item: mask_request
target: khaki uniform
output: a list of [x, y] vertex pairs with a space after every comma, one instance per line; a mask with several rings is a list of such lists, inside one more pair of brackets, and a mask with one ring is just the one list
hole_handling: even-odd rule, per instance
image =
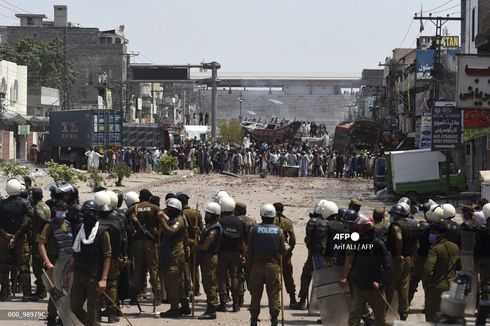
[[200, 244], [209, 243], [209, 248], [205, 251], [199, 251], [198, 254], [200, 258], [198, 263], [200, 264], [204, 291], [206, 292], [208, 310], [211, 307], [215, 307], [218, 303], [218, 287], [216, 270], [217, 270], [218, 257], [216, 252], [219, 245], [221, 234], [221, 229], [217, 223], [208, 226], [201, 234]]
[[188, 307], [188, 302], [182, 302], [183, 298], [185, 298], [184, 289], [185, 260], [184, 239], [187, 235], [186, 224], [185, 219], [181, 216], [179, 216], [174, 219], [163, 223], [164, 241], [161, 251], [161, 255], [162, 259], [161, 263], [164, 274], [168, 300], [171, 306], [171, 310], [179, 310], [179, 302]]
[[277, 249], [269, 248], [260, 248], [265, 243], [256, 234], [259, 227], [263, 226], [269, 228], [277, 227], [270, 224], [265, 224], [261, 223], [250, 232], [248, 240], [247, 261], [250, 266], [250, 287], [251, 297], [250, 312], [252, 321], [257, 321], [260, 313], [260, 304], [262, 296], [264, 284], [265, 284], [268, 298], [271, 320], [277, 320], [281, 308], [279, 295], [281, 286], [280, 279], [280, 264], [281, 256], [286, 250], [283, 231], [278, 227], [277, 240]]
[[290, 249], [282, 256], [283, 269], [282, 271], [284, 279], [284, 284], [287, 292], [290, 296], [295, 297], [296, 289], [293, 277], [293, 268], [291, 260], [292, 256], [292, 252], [295, 246], [296, 242], [293, 225], [292, 221], [284, 215], [279, 216], [281, 217], [276, 217], [273, 224], [279, 226], [283, 231], [286, 242], [288, 242]]
[[[41, 233], [38, 236], [37, 240], [45, 244], [46, 251], [47, 255], [51, 263], [55, 265], [59, 255], [59, 250], [57, 241], [52, 232], [51, 224], [46, 223], [42, 229]], [[53, 318], [57, 316], [57, 311], [55, 305], [51, 298], [50, 298], [48, 302], [48, 318]], [[66, 233], [68, 230], [67, 224], [64, 222], [60, 227], [61, 230]], [[39, 252], [39, 248], [36, 248], [36, 251]]]
[[445, 239], [441, 239], [437, 244], [433, 245], [429, 251], [423, 273], [422, 278], [425, 294], [425, 313], [426, 321], [431, 322], [435, 322], [437, 318], [437, 314], [440, 310], [441, 296], [442, 293], [449, 290], [451, 281], [455, 278], [455, 270], [461, 270], [460, 250], [457, 245]]
[[[160, 293], [160, 285], [158, 269], [158, 255], [157, 244], [151, 240], [147, 239], [142, 231], [135, 229], [135, 225], [131, 225], [131, 228], [128, 233], [132, 236], [128, 236], [130, 244], [129, 249], [129, 254], [133, 259], [135, 268], [134, 277], [134, 282], [135, 288], [138, 292], [142, 290], [146, 280], [146, 274], [149, 273], [150, 277], [150, 283], [152, 287], [152, 292], [158, 300]], [[148, 231], [158, 239], [158, 234], [156, 234], [162, 225], [161, 219], [157, 216], [161, 208], [148, 202], [141, 202], [133, 205], [127, 210], [126, 214], [128, 217], [135, 216], [144, 229]]]
[[[241, 264], [239, 273], [240, 272], [239, 291], [240, 301], [243, 302], [243, 299], [245, 291], [245, 281], [248, 285], [249, 282], [250, 272], [248, 269], [248, 265], [246, 262]], [[245, 223], [247, 231], [247, 235], [250, 232], [253, 227], [257, 224], [256, 220], [252, 217], [244, 215], [239, 215], [238, 217]], [[248, 235], [246, 239], [248, 242]], [[241, 276], [243, 275], [244, 277]]]
[[199, 272], [196, 266], [196, 273], [195, 278], [193, 274], [194, 270], [192, 267], [192, 263], [194, 260], [194, 253], [191, 248], [196, 244], [197, 240], [194, 228], [197, 226], [202, 232], [203, 226], [203, 220], [201, 214], [198, 210], [190, 208], [188, 205], [183, 208], [182, 214], [186, 220], [187, 227], [188, 241], [189, 246], [191, 250], [190, 253], [189, 261], [186, 261], [185, 268], [186, 268], [185, 277], [185, 284], [186, 292], [190, 293], [192, 281], [194, 279], [196, 283], [193, 287], [193, 293], [198, 293], [200, 280], [199, 279]]
[[38, 244], [41, 232], [45, 223], [49, 221], [51, 217], [51, 211], [49, 207], [43, 201], [39, 201], [34, 207], [34, 214], [32, 220], [32, 240], [31, 244], [32, 264], [33, 273], [36, 279], [35, 283], [38, 289], [45, 289], [41, 278], [43, 274], [43, 261], [39, 253]]
[[[87, 326], [93, 326], [97, 325], [97, 318], [100, 302], [100, 295], [97, 291], [97, 286], [100, 279], [96, 279], [86, 274], [80, 273], [75, 270], [73, 280], [70, 296], [70, 306], [72, 311], [83, 324]], [[101, 241], [101, 251], [103, 259], [110, 259], [112, 254], [110, 240], [109, 232], [104, 232]], [[82, 308], [87, 300], [87, 312]]]

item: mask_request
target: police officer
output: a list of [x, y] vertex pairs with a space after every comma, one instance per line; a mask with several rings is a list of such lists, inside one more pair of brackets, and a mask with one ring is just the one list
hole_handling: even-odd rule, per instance
[[313, 213], [310, 213], [310, 218], [306, 226], [306, 232], [305, 243], [308, 249], [308, 256], [302, 270], [301, 279], [301, 285], [299, 295], [299, 300], [296, 305], [292, 305], [292, 309], [301, 310], [306, 310], [307, 306], [306, 302], [313, 271], [318, 268], [323, 268], [325, 263], [324, 257], [326, 252], [326, 247], [328, 224], [326, 220], [324, 220], [321, 213], [322, 205], [327, 200], [320, 200], [316, 205]]
[[480, 276], [480, 291], [479, 296], [481, 301], [490, 301], [490, 230], [490, 225], [489, 221], [490, 215], [490, 204], [488, 203], [483, 206], [483, 212], [485, 216], [486, 220], [486, 224], [476, 228], [476, 233], [475, 256], [477, 259], [478, 269]]
[[246, 234], [246, 227], [244, 222], [234, 215], [235, 205], [234, 199], [230, 197], [222, 197], [219, 202], [221, 209], [221, 215], [219, 221], [223, 229], [223, 234], [218, 255], [218, 265], [217, 269], [220, 303], [217, 311], [226, 312], [226, 306], [227, 286], [226, 281], [229, 274], [230, 279], [230, 289], [232, 294], [233, 304], [233, 312], [238, 312], [240, 309], [239, 277], [238, 272], [244, 252], [244, 238]]
[[437, 314], [440, 310], [441, 298], [442, 293], [449, 290], [450, 284], [454, 278], [457, 270], [461, 270], [460, 252], [457, 245], [447, 240], [445, 236], [447, 229], [447, 224], [440, 222], [431, 224], [429, 240], [432, 246], [429, 251], [422, 276], [422, 280], [425, 293], [425, 316], [427, 322], [437, 322]]
[[260, 310], [260, 303], [264, 285], [265, 283], [269, 304], [269, 309], [271, 320], [271, 325], [278, 325], [278, 316], [281, 309], [279, 296], [281, 288], [280, 277], [281, 277], [280, 264], [281, 257], [287, 250], [283, 232], [280, 227], [273, 225], [274, 218], [276, 217], [276, 212], [273, 204], [264, 204], [259, 211], [262, 218], [262, 222], [254, 227], [249, 236], [247, 252], [247, 261], [250, 265], [250, 282], [251, 302], [250, 306], [251, 322], [251, 326], [257, 326]]
[[[60, 199], [55, 206], [55, 217], [49, 220], [49, 222], [43, 225], [42, 230], [38, 236], [38, 247], [36, 251], [38, 251], [47, 272], [52, 272], [59, 257], [62, 257], [66, 263], [68, 258], [74, 253], [72, 248], [74, 238], [70, 224], [66, 219], [66, 213], [68, 209], [68, 204]], [[48, 302], [48, 316], [47, 318], [48, 326], [52, 326], [56, 325], [57, 310], [51, 297]], [[60, 290], [61, 288], [60, 280], [54, 279], [55, 275], [51, 273], [54, 283]], [[47, 210], [50, 211], [48, 206]], [[33, 195], [35, 189], [33, 189]]]
[[[170, 304], [170, 309], [166, 312], [159, 313], [161, 317], [170, 318], [176, 318], [182, 315], [187, 315], [191, 313], [189, 306], [189, 301], [185, 294], [184, 282], [185, 262], [184, 239], [187, 235], [186, 223], [184, 217], [181, 215], [182, 211], [182, 204], [177, 198], [171, 198], [166, 201], [167, 215], [169, 216], [164, 215], [163, 231], [165, 235], [160, 254], [162, 270], [165, 272], [165, 281], [168, 300]], [[179, 302], [181, 306], [179, 309]]]
[[[194, 269], [191, 266], [194, 259], [194, 253], [192, 252], [192, 248], [197, 242], [197, 236], [203, 229], [203, 222], [201, 214], [198, 210], [189, 207], [189, 197], [187, 194], [178, 192], [176, 195], [177, 199], [182, 203], [182, 216], [186, 219], [188, 239], [188, 244], [191, 251], [189, 259], [186, 263], [186, 290], [191, 290], [191, 286], [192, 282], [191, 280], [195, 280], [195, 284], [193, 284], [193, 288], [192, 293], [197, 296], [200, 296], [199, 289], [199, 273], [196, 267], [196, 274], [194, 277], [193, 273]], [[199, 229], [199, 232], [196, 234], [195, 226]]]
[[218, 294], [217, 290], [218, 286], [217, 282], [216, 273], [218, 259], [217, 255], [222, 235], [222, 228], [218, 221], [218, 219], [221, 213], [221, 208], [219, 204], [212, 202], [206, 204], [204, 208], [205, 212], [205, 219], [206, 225], [200, 236], [198, 244], [192, 248], [197, 255], [197, 261], [201, 268], [203, 286], [206, 294], [206, 301], [207, 305], [206, 310], [203, 315], [200, 316], [199, 319], [216, 319], [216, 307], [218, 304]]
[[326, 201], [322, 203], [321, 210], [322, 218], [324, 218], [327, 222], [328, 227], [327, 232], [327, 239], [325, 256], [326, 260], [326, 266], [331, 267], [340, 265], [344, 265], [345, 251], [340, 249], [339, 250], [340, 246], [341, 240], [336, 240], [344, 238], [337, 235], [342, 234], [346, 234], [350, 231], [337, 219], [337, 215], [339, 210], [337, 205], [331, 201]]
[[[111, 241], [108, 229], [101, 226], [98, 222], [96, 211], [96, 204], [92, 201], [86, 201], [82, 206], [83, 221], [80, 230], [75, 239], [73, 247], [74, 253], [64, 271], [64, 288], [68, 288], [69, 273], [74, 270], [73, 281], [70, 296], [70, 303], [71, 309], [77, 317], [84, 325], [91, 326], [96, 325], [98, 312], [100, 304], [100, 296], [106, 289], [112, 254], [111, 247]], [[86, 300], [87, 312], [83, 309]]]
[[293, 224], [291, 220], [283, 214], [284, 209], [284, 205], [279, 202], [273, 204], [276, 211], [276, 216], [273, 224], [279, 226], [283, 232], [285, 239], [289, 246], [289, 250], [282, 256], [282, 271], [284, 279], [285, 288], [290, 297], [290, 306], [293, 306], [297, 304], [296, 297], [296, 288], [294, 283], [293, 274], [293, 269], [291, 261], [292, 256], [292, 252], [295, 246], [296, 242], [296, 238], [294, 232]]
[[[236, 202], [235, 207], [235, 215], [239, 218], [244, 222], [246, 226], [247, 234], [250, 232], [253, 227], [257, 224], [255, 218], [251, 217], [247, 215], [247, 207], [245, 203], [241, 202]], [[240, 266], [239, 273], [241, 277], [239, 284], [239, 301], [240, 307], [243, 307], [244, 302], [245, 282], [249, 283], [249, 272], [246, 261], [242, 261]], [[247, 245], [248, 236], [244, 238]]]
[[139, 200], [134, 199], [134, 194], [126, 194], [132, 205], [127, 209], [126, 214], [132, 226], [130, 240], [131, 244], [132, 258], [135, 266], [134, 285], [138, 292], [143, 291], [143, 285], [146, 280], [146, 275], [148, 270], [150, 277], [150, 282], [154, 296], [153, 303], [154, 307], [160, 305], [160, 284], [158, 274], [158, 264], [157, 241], [162, 231], [163, 211], [155, 205], [150, 203], [152, 193], [147, 189], [141, 189], [139, 196]]
[[422, 278], [422, 275], [427, 258], [431, 245], [430, 241], [429, 243], [430, 226], [431, 223], [436, 223], [441, 221], [443, 217], [443, 210], [440, 206], [436, 205], [432, 205], [425, 213], [425, 220], [419, 221], [418, 228], [419, 248], [410, 273], [409, 294], [409, 305], [413, 299], [415, 293]]
[[456, 214], [456, 209], [452, 204], [446, 203], [441, 205], [443, 212], [444, 218], [444, 222], [447, 226], [446, 239], [452, 242], [461, 247], [461, 232], [460, 225], [453, 220]]
[[[13, 264], [18, 270], [20, 282], [22, 286], [23, 297], [23, 301], [33, 301], [37, 298], [31, 296], [31, 291], [29, 261], [30, 257], [29, 248], [26, 235], [28, 230], [28, 226], [33, 215], [32, 209], [26, 200], [18, 195], [24, 187], [19, 180], [13, 178], [7, 181], [6, 190], [8, 197], [0, 202], [0, 238], [0, 280], [4, 280]], [[2, 295], [7, 296], [7, 292]]]
[[417, 226], [413, 219], [408, 218], [406, 210], [402, 205], [396, 204], [389, 211], [392, 222], [389, 228], [387, 246], [392, 256], [393, 261], [392, 268], [392, 273], [390, 283], [387, 288], [387, 299], [390, 304], [396, 290], [398, 293], [399, 305], [398, 310], [401, 320], [407, 320], [409, 309], [408, 295], [409, 291], [410, 271], [412, 266], [412, 262], [415, 257], [419, 246]]
[[386, 320], [384, 293], [385, 287], [388, 282], [390, 277], [391, 261], [390, 256], [383, 241], [382, 241], [375, 236], [374, 223], [371, 217], [365, 217], [361, 213], [355, 223], [355, 229], [360, 235], [360, 239], [357, 244], [358, 248], [354, 253], [352, 264], [346, 267], [352, 272], [352, 278], [351, 287], [353, 299], [349, 316], [349, 326], [355, 326], [359, 325], [368, 304], [372, 308], [374, 315], [374, 325], [381, 326], [386, 325]]
[[31, 244], [32, 262], [33, 272], [35, 276], [36, 291], [33, 296], [38, 297], [40, 300], [46, 296], [45, 287], [41, 279], [42, 275], [43, 260], [39, 252], [39, 236], [43, 228], [44, 224], [48, 222], [51, 218], [51, 210], [42, 200], [43, 196], [43, 192], [41, 188], [32, 188], [31, 192], [32, 200], [32, 205], [34, 212], [32, 220], [32, 237]]
[[388, 224], [386, 223], [385, 212], [385, 208], [383, 207], [378, 207], [373, 210], [373, 214], [374, 228], [376, 235], [376, 237], [383, 241], [386, 244], [388, 232]]

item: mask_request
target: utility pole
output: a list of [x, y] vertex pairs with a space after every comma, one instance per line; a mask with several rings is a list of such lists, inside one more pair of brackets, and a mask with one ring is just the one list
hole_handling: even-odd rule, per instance
[[126, 79], [124, 83], [122, 84], [125, 84], [125, 103], [124, 107], [125, 111], [123, 116], [125, 116], [129, 115], [130, 109], [130, 98], [131, 100], [130, 87], [129, 77], [130, 65], [130, 60], [132, 56], [138, 56], [140, 52], [129, 52], [125, 53], [122, 53], [123, 56], [126, 56]]
[[69, 89], [68, 80], [68, 76], [66, 56], [66, 37], [67, 27], [65, 26], [63, 30], [63, 80], [62, 101], [62, 110], [69, 110], [70, 108]]
[[[442, 27], [449, 21], [461, 21], [461, 17], [449, 17], [449, 14], [445, 17], [438, 16], [433, 18], [431, 14], [428, 16], [422, 16], [418, 17], [416, 13], [413, 20], [425, 21], [429, 21], [435, 25], [436, 29], [436, 33], [435, 37], [436, 45], [434, 61], [434, 66], [432, 72], [432, 106], [434, 107], [435, 103], [440, 97], [440, 86], [439, 81], [441, 76], [442, 66], [441, 62], [442, 52]], [[450, 192], [450, 151], [445, 151], [446, 161], [446, 195], [449, 196]]]
[[211, 136], [215, 141], [217, 137], [217, 72], [222, 66], [217, 62], [214, 61], [210, 63], [205, 63], [201, 66], [205, 69], [212, 69], [212, 79], [211, 83], [212, 87], [211, 112]]

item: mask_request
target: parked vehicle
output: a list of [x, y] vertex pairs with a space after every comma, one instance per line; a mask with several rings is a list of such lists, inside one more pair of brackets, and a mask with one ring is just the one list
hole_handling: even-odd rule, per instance
[[[387, 185], [388, 191], [400, 196], [405, 196], [414, 200], [425, 195], [430, 195], [445, 194], [447, 189], [446, 168], [446, 156], [441, 152], [428, 149], [420, 149], [418, 150], [394, 151], [386, 153], [386, 169]], [[451, 193], [456, 194], [466, 190], [466, 181], [464, 176], [460, 171], [456, 171], [451, 165], [449, 189]]]

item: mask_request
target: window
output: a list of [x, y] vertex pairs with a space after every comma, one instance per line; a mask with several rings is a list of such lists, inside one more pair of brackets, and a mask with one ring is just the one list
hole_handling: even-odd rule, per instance
[[14, 90], [13, 99], [14, 101], [18, 101], [19, 91], [19, 87], [18, 82], [19, 81], [15, 80], [14, 85]]
[[34, 25], [34, 19], [31, 17], [27, 17], [27, 25]]
[[474, 43], [475, 39], [475, 32], [476, 26], [475, 22], [476, 16], [476, 7], [472, 9], [472, 13], [471, 24], [472, 24], [471, 29], [471, 38]]

